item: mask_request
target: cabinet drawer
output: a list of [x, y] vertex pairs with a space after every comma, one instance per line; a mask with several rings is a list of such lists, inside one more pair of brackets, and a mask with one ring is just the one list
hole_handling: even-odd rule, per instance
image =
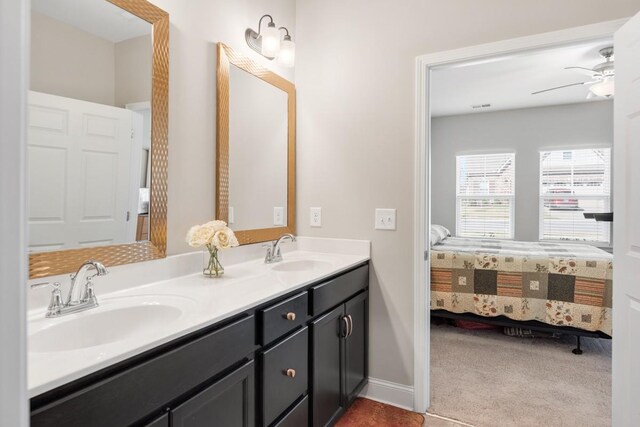
[[309, 424], [309, 400], [308, 396], [306, 396], [298, 403], [278, 422], [273, 425], [273, 427], [298, 427], [305, 426]]
[[332, 308], [368, 286], [368, 265], [365, 265], [322, 284], [315, 286], [310, 289], [311, 296], [312, 314], [314, 316], [318, 315]]
[[226, 369], [246, 358], [256, 349], [255, 340], [255, 319], [253, 315], [244, 318], [150, 359], [34, 410], [31, 415], [31, 426], [116, 426], [132, 424]]
[[269, 425], [301, 396], [307, 391], [308, 385], [308, 329], [305, 327], [261, 355], [262, 365], [262, 391], [263, 403], [262, 418], [264, 427]]
[[307, 292], [303, 292], [292, 297], [286, 300], [260, 311], [261, 325], [261, 344], [266, 345], [305, 323], [308, 317], [308, 296]]

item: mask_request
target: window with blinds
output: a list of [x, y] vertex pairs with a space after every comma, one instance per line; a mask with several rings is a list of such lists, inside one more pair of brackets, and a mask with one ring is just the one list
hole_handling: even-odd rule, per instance
[[462, 237], [508, 239], [512, 239], [514, 235], [515, 167], [515, 153], [500, 153], [498, 154], [468, 155], [456, 156], [457, 180], [456, 235]]
[[601, 149], [587, 149], [540, 152], [540, 240], [558, 240], [610, 244], [610, 224], [606, 222], [597, 222], [593, 219], [585, 219], [584, 213], [610, 212], [611, 206], [610, 196], [611, 182], [611, 151], [608, 147]]

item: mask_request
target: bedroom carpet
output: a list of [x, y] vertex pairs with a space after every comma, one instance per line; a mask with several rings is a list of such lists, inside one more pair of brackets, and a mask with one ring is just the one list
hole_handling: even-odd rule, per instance
[[561, 426], [602, 427], [611, 425], [611, 340], [582, 338], [583, 355], [576, 356], [572, 352], [576, 338], [569, 336], [558, 338], [520, 338], [504, 336], [501, 331], [489, 330], [465, 330], [445, 324], [439, 325], [432, 324], [431, 329], [431, 387], [432, 405], [429, 412], [459, 420], [480, 427], [506, 426], [535, 427], [548, 425]]

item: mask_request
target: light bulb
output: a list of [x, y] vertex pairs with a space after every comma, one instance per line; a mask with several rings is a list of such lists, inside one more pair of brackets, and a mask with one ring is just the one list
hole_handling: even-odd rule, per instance
[[592, 85], [589, 88], [592, 93], [598, 96], [608, 98], [614, 95], [615, 89], [614, 77], [605, 77], [602, 81]]
[[277, 56], [280, 48], [280, 33], [273, 22], [268, 24], [267, 28], [262, 31], [261, 36], [261, 52], [263, 56], [270, 57], [272, 58]]
[[292, 41], [290, 36], [285, 35], [284, 39], [281, 41], [280, 48], [278, 55], [278, 62], [282, 65], [286, 67], [293, 67], [295, 62], [295, 43]]

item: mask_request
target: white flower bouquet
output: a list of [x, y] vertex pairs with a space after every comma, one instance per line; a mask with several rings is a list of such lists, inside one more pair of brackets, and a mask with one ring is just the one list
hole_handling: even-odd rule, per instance
[[224, 221], [214, 220], [201, 225], [195, 225], [187, 232], [186, 241], [191, 247], [206, 247], [208, 254], [208, 259], [203, 270], [204, 275], [210, 277], [221, 277], [224, 273], [224, 268], [220, 263], [218, 257], [218, 250], [234, 247], [239, 245], [238, 241], [233, 231], [227, 225]]

